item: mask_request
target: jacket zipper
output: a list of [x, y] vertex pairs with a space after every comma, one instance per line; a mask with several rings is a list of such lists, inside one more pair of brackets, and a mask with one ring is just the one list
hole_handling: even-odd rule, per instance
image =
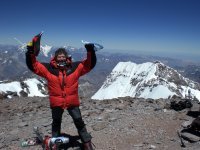
[[64, 72], [62, 70], [62, 90], [64, 91], [65, 82], [64, 77]]
[[64, 89], [65, 85], [64, 72], [63, 70], [62, 72], [62, 82], [61, 86], [63, 93], [62, 91], [62, 95], [64, 99], [64, 109], [66, 106], [65, 97], [66, 99], [65, 87]]

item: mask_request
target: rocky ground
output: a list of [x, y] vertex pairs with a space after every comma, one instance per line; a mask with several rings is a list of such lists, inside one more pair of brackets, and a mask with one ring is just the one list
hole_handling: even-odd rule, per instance
[[[184, 122], [193, 120], [190, 116], [186, 115], [188, 110], [185, 109], [179, 112], [168, 109], [167, 100], [153, 100], [135, 99], [127, 97], [117, 99], [101, 101], [96, 101], [85, 98], [81, 98], [81, 111], [88, 130], [93, 137], [93, 142], [96, 147], [96, 150], [143, 150], [147, 149], [164, 150], [176, 150], [183, 149], [192, 150], [199, 149], [200, 145], [200, 142], [190, 143], [185, 140], [186, 148], [182, 148], [180, 145], [180, 140], [177, 135], [177, 131]], [[51, 135], [51, 112], [49, 106], [48, 98], [43, 98], [35, 97], [33, 98], [17, 98], [0, 100], [0, 149], [13, 150], [29, 149], [34, 150], [38, 150], [42, 149], [41, 146], [37, 146], [26, 148], [21, 148], [20, 143], [23, 139], [35, 137], [33, 133], [33, 126], [38, 126], [47, 135]], [[66, 110], [63, 116], [62, 131], [63, 132], [70, 135], [71, 144], [68, 149], [71, 150], [75, 149], [80, 144], [80, 140], [78, 139], [77, 132], [71, 119]], [[192, 109], [198, 110], [200, 106], [196, 105]]]

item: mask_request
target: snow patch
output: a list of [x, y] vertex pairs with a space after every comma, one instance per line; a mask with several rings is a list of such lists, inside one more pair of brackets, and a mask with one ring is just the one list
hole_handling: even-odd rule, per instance
[[[48, 96], [41, 93], [43, 92], [40, 91], [45, 91], [44, 84], [37, 79], [35, 78], [31, 78], [33, 79], [28, 79], [23, 82], [14, 81], [12, 82], [4, 81], [0, 81], [0, 93], [5, 93], [9, 94], [7, 96], [8, 98], [12, 98], [11, 94], [10, 96], [9, 93], [10, 92], [16, 92], [18, 96], [20, 96], [20, 92], [23, 91], [29, 94], [27, 95], [30, 97], [36, 96], [43, 97]], [[38, 87], [38, 86], [41, 88], [40, 90]]]
[[174, 95], [176, 95], [176, 94], [175, 92], [171, 92], [168, 88], [162, 85], [158, 85], [158, 86], [154, 88], [150, 91], [150, 89], [146, 88], [141, 94], [139, 97], [143, 98], [147, 98], [156, 99], [163, 98], [167, 99], [170, 95], [170, 97]]
[[7, 91], [16, 92], [17, 92], [17, 95], [20, 96], [20, 94], [19, 94], [22, 89], [20, 83], [21, 82], [19, 82], [15, 81], [17, 82], [5, 83], [1, 83], [0, 86], [0, 91], [4, 92], [5, 94]]
[[42, 94], [38, 88], [38, 84], [41, 84], [37, 79], [33, 78], [34, 79], [29, 79], [23, 82], [26, 83], [29, 88], [29, 92], [31, 92], [27, 95], [30, 97], [37, 96], [44, 97], [47, 95]]

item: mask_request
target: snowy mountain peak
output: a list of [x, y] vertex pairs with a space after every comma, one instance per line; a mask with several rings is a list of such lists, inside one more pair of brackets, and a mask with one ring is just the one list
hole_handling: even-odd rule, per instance
[[188, 95], [189, 88], [191, 92], [196, 98], [200, 99], [200, 86], [199, 84], [181, 76], [177, 71], [169, 67], [158, 61], [157, 61], [153, 63], [152, 62], [148, 62], [141, 64], [137, 64], [130, 62], [119, 62], [112, 71], [102, 86], [92, 97], [92, 99], [99, 99], [97, 100], [109, 99], [128, 96], [132, 97], [153, 98], [151, 99], [167, 98], [171, 97], [175, 95], [182, 97]]
[[41, 44], [41, 49], [44, 55], [44, 56], [48, 57], [48, 53], [51, 51], [52, 47], [53, 46], [46, 45], [42, 46]]

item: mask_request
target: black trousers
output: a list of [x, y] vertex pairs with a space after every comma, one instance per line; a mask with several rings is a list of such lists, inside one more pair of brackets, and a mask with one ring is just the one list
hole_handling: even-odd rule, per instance
[[[92, 137], [91, 136], [87, 131], [84, 121], [82, 119], [81, 113], [79, 107], [75, 107], [67, 109], [69, 114], [72, 118], [77, 129], [77, 130], [82, 142], [84, 143], [90, 141]], [[62, 108], [58, 107], [53, 107], [52, 109], [51, 107], [52, 113], [52, 120], [53, 118], [52, 127], [52, 137], [56, 137], [60, 136], [61, 127], [62, 119], [62, 115], [64, 111]]]

